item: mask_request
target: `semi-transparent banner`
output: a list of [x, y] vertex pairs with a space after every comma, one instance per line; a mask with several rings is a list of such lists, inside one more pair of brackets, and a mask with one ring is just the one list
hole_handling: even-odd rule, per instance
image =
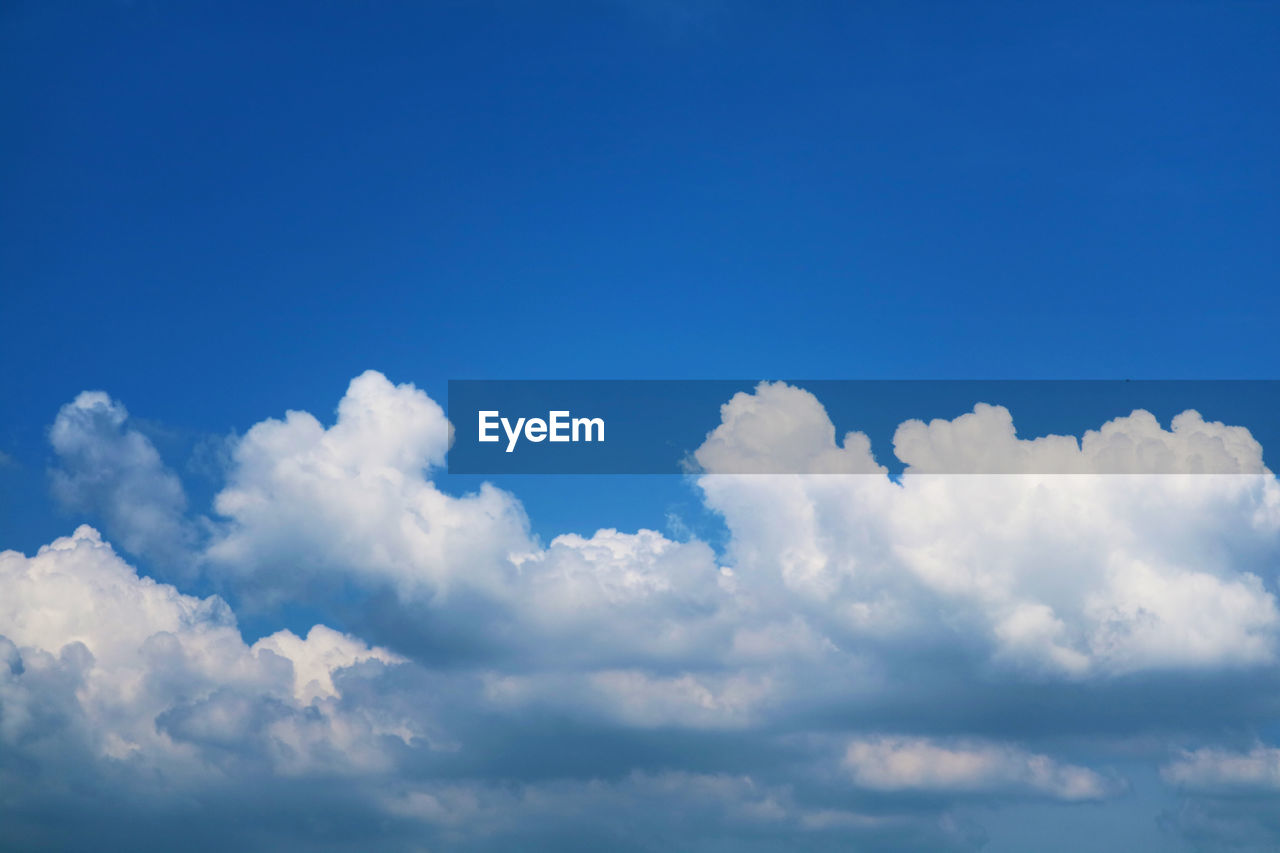
[[1280, 380], [1021, 381], [915, 380], [451, 380], [448, 389], [448, 413], [454, 432], [447, 469], [454, 474], [906, 474], [1241, 474], [1265, 472], [1262, 447], [1280, 446]]

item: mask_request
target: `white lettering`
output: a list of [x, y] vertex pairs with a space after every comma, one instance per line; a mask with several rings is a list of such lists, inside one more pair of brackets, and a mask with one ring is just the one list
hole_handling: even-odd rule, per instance
[[567, 430], [570, 425], [568, 419], [571, 412], [562, 410], [554, 410], [549, 413], [549, 425], [550, 429], [549, 436], [550, 441], [555, 442], [566, 442], [571, 440]]
[[[574, 418], [572, 421], [572, 440], [576, 442], [582, 440], [589, 442], [593, 441], [592, 434], [592, 427], [595, 426], [597, 436], [594, 440], [604, 442], [604, 422], [602, 418]], [[585, 437], [579, 440], [579, 426], [584, 427]]]
[[519, 418], [516, 423], [513, 430], [507, 418], [501, 418], [502, 425], [508, 437], [509, 442], [505, 452], [512, 452], [517, 442], [520, 431], [525, 421], [525, 418]]
[[499, 415], [499, 411], [479, 411], [479, 442], [495, 442], [499, 441], [499, 436], [495, 434], [490, 434], [490, 430], [494, 430], [498, 427], [498, 423], [489, 421], [491, 417], [495, 418]]
[[505, 452], [512, 453], [522, 437], [530, 442], [539, 443], [548, 439], [553, 442], [604, 442], [604, 418], [573, 418], [568, 410], [549, 410], [547, 420], [538, 417], [511, 419], [504, 417], [496, 410], [478, 411], [478, 441], [484, 443], [499, 442], [501, 437], [496, 433], [499, 425], [506, 436], [507, 442]]

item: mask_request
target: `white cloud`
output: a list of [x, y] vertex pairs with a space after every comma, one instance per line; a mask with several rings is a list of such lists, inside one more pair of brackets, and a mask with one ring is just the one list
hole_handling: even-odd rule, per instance
[[726, 474], [815, 473], [883, 473], [885, 469], [876, 463], [871, 453], [869, 440], [863, 432], [848, 432], [841, 445], [836, 443], [835, 429], [819, 401], [808, 391], [780, 382], [761, 382], [752, 393], [739, 392], [721, 407], [721, 425], [714, 429], [693, 455], [704, 472]]
[[68, 508], [102, 514], [110, 534], [131, 553], [153, 557], [170, 565], [185, 563], [186, 552], [194, 543], [193, 535], [184, 517], [187, 501], [179, 479], [164, 464], [149, 438], [128, 426], [127, 408], [101, 391], [86, 391], [61, 408], [50, 430], [50, 441], [59, 458], [59, 467], [51, 472], [54, 495]]
[[1140, 409], [1107, 422], [1098, 429], [1086, 431], [1083, 437], [1056, 435], [1027, 439], [1018, 438], [1011, 413], [1003, 406], [978, 403], [972, 412], [952, 420], [936, 419], [926, 424], [918, 419], [901, 423], [894, 435], [894, 452], [914, 473], [997, 474], [1260, 474], [1266, 471], [1262, 461], [1262, 448], [1246, 428], [1206, 421], [1194, 410], [1184, 411], [1172, 420], [1170, 430], [1164, 430], [1152, 414]]
[[518, 576], [511, 581], [511, 618], [519, 623], [524, 637], [552, 646], [556, 655], [579, 662], [606, 663], [639, 658], [689, 662], [726, 645], [732, 625], [725, 609], [729, 606], [728, 581], [718, 569], [712, 549], [700, 542], [677, 543], [645, 528], [633, 534], [603, 528], [588, 538], [573, 533], [556, 537], [545, 550], [536, 549], [518, 561]]
[[[302, 411], [256, 425], [234, 446], [227, 487], [216, 497], [221, 521], [204, 555], [208, 569], [261, 592], [308, 594], [317, 578], [394, 590], [406, 624], [421, 621], [414, 608], [431, 607], [433, 630], [476, 637], [528, 659], [571, 661], [584, 675], [661, 663], [665, 672], [729, 666], [782, 667], [797, 660], [822, 661], [838, 649], [961, 647], [1005, 670], [1080, 678], [1155, 669], [1254, 666], [1274, 661], [1280, 613], [1263, 577], [1271, 567], [1259, 560], [1280, 529], [1280, 492], [1249, 432], [1183, 413], [1167, 432], [1143, 411], [1110, 422], [1083, 438], [1017, 439], [1008, 410], [983, 405], [953, 421], [903, 423], [895, 447], [912, 467], [990, 466], [1030, 471], [1061, 463], [1075, 471], [1154, 457], [1178, 470], [1249, 470], [1248, 475], [1018, 476], [913, 475], [898, 483], [884, 476], [862, 434], [852, 433], [838, 447], [832, 423], [813, 394], [781, 383], [764, 383], [724, 404], [721, 422], [696, 454], [709, 473], [697, 479], [709, 507], [723, 515], [731, 535], [722, 565], [702, 542], [675, 543], [650, 530], [559, 536], [545, 548], [532, 537], [518, 499], [490, 485], [462, 498], [445, 494], [429, 478], [448, 448], [450, 427], [439, 406], [417, 389], [369, 372], [353, 380], [329, 428]], [[140, 468], [139, 480], [154, 479], [159, 459], [136, 433], [121, 447], [82, 430], [81, 452], [116, 458], [107, 468]], [[91, 394], [63, 411], [61, 435], [83, 410], [120, 427], [124, 409]], [[721, 470], [774, 470], [877, 471], [857, 477], [727, 474]]]
[[[309, 414], [299, 412], [257, 424], [234, 446], [228, 485], [216, 498], [216, 510], [226, 518], [205, 553], [210, 568], [283, 595], [305, 591], [315, 578], [392, 588], [406, 609], [430, 607], [455, 636], [478, 632], [486, 643], [513, 644], [522, 654], [605, 658], [614, 653], [653, 658], [684, 654], [706, 640], [707, 627], [723, 596], [713, 553], [703, 542], [677, 543], [646, 529], [633, 534], [603, 529], [590, 537], [563, 535], [544, 548], [530, 535], [523, 507], [515, 497], [486, 483], [473, 495], [451, 497], [430, 481], [431, 470], [442, 463], [450, 428], [440, 407], [411, 385], [395, 385], [371, 371], [353, 380], [338, 408], [336, 424], [326, 428]], [[693, 617], [672, 620], [672, 609]]]
[[758, 713], [775, 692], [768, 675], [741, 673], [726, 674], [685, 672], [669, 676], [656, 675], [636, 668], [564, 673], [545, 672], [535, 675], [491, 675], [485, 681], [485, 697], [497, 707], [568, 710], [576, 717], [595, 723], [606, 722], [641, 728], [676, 726], [698, 729], [739, 729], [758, 721]]
[[[458, 498], [431, 482], [450, 444], [442, 409], [419, 390], [370, 372], [353, 380], [330, 425], [302, 411], [259, 423], [234, 442], [201, 567], [260, 615], [287, 599], [358, 622], [364, 640], [318, 624], [303, 636], [281, 630], [248, 645], [221, 598], [198, 599], [139, 575], [87, 527], [29, 557], [6, 551], [0, 562], [0, 750], [46, 766], [61, 751], [98, 769], [124, 764], [188, 782], [193, 796], [251, 772], [324, 790], [325, 781], [359, 775], [366, 798], [351, 805], [365, 819], [431, 827], [445, 846], [507, 840], [535, 824], [552, 840], [597, 818], [601, 846], [628, 820], [637, 838], [656, 830], [640, 813], [687, 814], [691, 826], [883, 838], [912, 849], [971, 848], [977, 836], [946, 804], [1032, 796], [1072, 802], [1112, 796], [1120, 784], [1091, 766], [1099, 756], [1047, 736], [1105, 729], [1134, 679], [1166, 679], [1173, 698], [1200, 691], [1202, 675], [1235, 685], [1275, 669], [1280, 616], [1272, 591], [1280, 528], [1280, 490], [1249, 433], [1184, 414], [1166, 431], [1141, 411], [1076, 438], [1019, 440], [1007, 410], [982, 406], [954, 421], [902, 425], [896, 451], [917, 470], [1005, 469], [1039, 474], [886, 476], [860, 432], [836, 441], [834, 426], [813, 394], [774, 382], [733, 398], [696, 457], [706, 472], [695, 483], [729, 531], [722, 555], [698, 540], [676, 542], [650, 529], [535, 538], [517, 497], [490, 485]], [[53, 432], [62, 462], [57, 486], [71, 505], [112, 512], [107, 521], [152, 555], [170, 538], [188, 548], [181, 488], [116, 402], [90, 393], [64, 409]], [[1166, 780], [1186, 788], [1270, 783], [1275, 757], [1261, 746], [1251, 753], [1190, 752], [1164, 769]], [[1012, 746], [991, 729], [1027, 691], [1051, 690], [1057, 704]], [[1183, 475], [1050, 475], [1044, 470], [1150, 470], [1157, 464]]]
[[406, 597], [447, 597], [456, 586], [478, 588], [500, 598], [511, 576], [511, 556], [531, 548], [523, 508], [509, 495], [486, 484], [477, 493], [457, 499], [440, 491], [425, 477], [428, 469], [441, 465], [450, 440], [450, 426], [439, 406], [412, 385], [395, 386], [372, 370], [353, 380], [339, 405], [336, 424], [327, 428], [307, 412], [289, 412], [283, 421], [271, 419], [257, 424], [235, 445], [228, 485], [217, 497], [214, 509], [229, 520], [207, 550], [207, 559], [222, 571], [253, 574], [260, 583], [288, 588], [319, 576], [350, 577], [389, 584]]
[[339, 696], [332, 679], [335, 672], [369, 659], [386, 664], [404, 663], [403, 658], [378, 648], [370, 648], [354, 638], [322, 625], [314, 625], [304, 639], [285, 629], [258, 640], [252, 647], [254, 651], [268, 650], [293, 662], [294, 699], [305, 706], [316, 699]]
[[[984, 646], [996, 665], [1078, 677], [1169, 668], [1251, 666], [1274, 662], [1280, 612], [1262, 576], [1273, 571], [1274, 543], [1280, 530], [1280, 490], [1273, 475], [1262, 469], [1256, 442], [1240, 428], [1207, 425], [1194, 413], [1179, 415], [1172, 433], [1164, 433], [1142, 413], [1111, 423], [1084, 440], [1090, 456], [1080, 456], [1073, 439], [1024, 441], [1015, 437], [1006, 409], [983, 406], [955, 421], [902, 426], [897, 447], [906, 462], [931, 468], [1003, 470], [1042, 470], [1048, 457], [1061, 456], [1078, 468], [1092, 466], [1121, 446], [1138, 459], [1154, 441], [1176, 471], [1203, 468], [1253, 471], [1248, 474], [1117, 475], [911, 475], [896, 483], [883, 476], [861, 477], [706, 475], [698, 479], [709, 506], [723, 514], [732, 534], [726, 558], [742, 588], [770, 589], [775, 597], [800, 603], [836, 642], [890, 637]], [[815, 416], [809, 399], [769, 396], [770, 406], [794, 406], [808, 423]], [[811, 452], [827, 450], [826, 438], [811, 437]], [[805, 452], [792, 446], [784, 452], [788, 459]]]
[[1162, 767], [1161, 774], [1170, 783], [1189, 789], [1203, 791], [1219, 791], [1242, 790], [1269, 791], [1280, 790], [1280, 749], [1257, 744], [1245, 752], [1206, 748], [1184, 752], [1181, 756]]
[[13, 551], [0, 552], [0, 633], [14, 658], [0, 685], [0, 703], [5, 709], [2, 735], [11, 747], [41, 735], [39, 717], [14, 711], [47, 700], [31, 692], [46, 674], [60, 673], [75, 686], [58, 714], [97, 759], [127, 759], [197, 773], [204, 771], [220, 749], [243, 749], [260, 740], [266, 759], [280, 773], [319, 763], [332, 769], [381, 765], [380, 728], [373, 717], [342, 710], [333, 675], [364, 660], [383, 667], [400, 662], [394, 655], [318, 625], [303, 639], [282, 631], [251, 646], [244, 643], [229, 609], [219, 597], [198, 599], [142, 576], [120, 559], [92, 528], [81, 526], [72, 537], [59, 539], [30, 558]]
[[944, 744], [918, 737], [881, 736], [851, 740], [846, 751], [843, 763], [858, 785], [884, 791], [977, 792], [1029, 792], [1064, 800], [1085, 800], [1098, 799], [1115, 792], [1115, 783], [1087, 768], [1057, 762], [1045, 755], [1031, 753], [1010, 745], [964, 741]]
[[[652, 531], [560, 536], [545, 548], [532, 538], [519, 500], [490, 486], [460, 499], [441, 492], [428, 477], [447, 449], [449, 425], [438, 407], [420, 391], [370, 372], [353, 381], [331, 428], [300, 412], [255, 425], [234, 448], [230, 481], [215, 503], [227, 520], [206, 552], [210, 565], [269, 588], [305, 590], [314, 577], [392, 587], [408, 609], [436, 600], [442, 618], [465, 613], [450, 632], [493, 630], [486, 642], [519, 646], [524, 655], [566, 655], [589, 669], [617, 669], [641, 660], [726, 662], [764, 637], [789, 636], [788, 652], [811, 656], [870, 639], [986, 646], [985, 656], [998, 666], [1076, 677], [1166, 668], [1258, 665], [1274, 659], [1280, 614], [1255, 561], [1280, 526], [1280, 492], [1272, 474], [1097, 476], [911, 476], [893, 483], [874, 462], [864, 436], [853, 434], [838, 448], [830, 419], [811, 393], [779, 383], [762, 383], [753, 394], [737, 394], [722, 410], [723, 421], [697, 453], [706, 470], [852, 470], [881, 472], [855, 477], [709, 473], [697, 479], [709, 506], [723, 515], [732, 535], [723, 567], [701, 542], [677, 544]], [[1044, 456], [1065, 453], [1077, 465], [1155, 442], [1182, 468], [1202, 466], [1216, 448], [1250, 470], [1254, 442], [1246, 431], [1182, 415], [1169, 433], [1139, 413], [1087, 434], [1082, 453], [1073, 438], [1018, 440], [1006, 409], [983, 406], [955, 421], [916, 425], [925, 435], [898, 444], [912, 464], [929, 459], [957, 465], [1008, 457], [1014, 468], [1041, 468]]]

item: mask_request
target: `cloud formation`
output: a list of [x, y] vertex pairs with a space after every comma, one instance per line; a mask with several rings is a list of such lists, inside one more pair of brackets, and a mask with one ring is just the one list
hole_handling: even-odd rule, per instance
[[1165, 430], [1151, 413], [1140, 409], [1107, 422], [1098, 429], [1086, 431], [1083, 437], [1053, 435], [1029, 439], [1018, 438], [1011, 413], [1003, 406], [978, 403], [973, 411], [952, 420], [906, 421], [897, 428], [893, 439], [895, 455], [915, 473], [995, 474], [1264, 474], [1261, 446], [1246, 428], [1205, 421], [1195, 410], [1187, 410], [1172, 419], [1169, 430]]
[[1062, 764], [1045, 755], [1033, 754], [1013, 746], [964, 741], [948, 745], [917, 737], [878, 737], [852, 740], [847, 748], [844, 763], [857, 783], [862, 786], [882, 791], [1028, 791], [1063, 800], [1085, 800], [1102, 798], [1115, 788], [1104, 777], [1086, 768]]
[[69, 510], [99, 514], [113, 537], [130, 553], [147, 556], [176, 567], [185, 562], [185, 554], [194, 542], [194, 533], [185, 518], [187, 497], [178, 477], [165, 466], [151, 441], [144, 434], [129, 426], [126, 407], [101, 391], [85, 391], [60, 409], [48, 436], [60, 464], [51, 471], [53, 494]]
[[[0, 553], [0, 583], [7, 592], [0, 604], [0, 622], [9, 660], [4, 723], [10, 743], [66, 736], [96, 759], [138, 762], [149, 766], [201, 773], [225, 757], [266, 762], [277, 771], [291, 772], [318, 764], [332, 768], [380, 762], [382, 728], [371, 719], [343, 713], [333, 676], [362, 664], [377, 669], [401, 663], [401, 658], [320, 625], [302, 639], [284, 630], [245, 645], [229, 608], [217, 597], [198, 599], [136, 574], [91, 527], [82, 526], [70, 537], [59, 539], [29, 558], [12, 551]], [[58, 678], [73, 688], [53, 715], [31, 713], [45, 699], [27, 689], [45, 677]], [[262, 753], [247, 749], [245, 740], [262, 736]], [[411, 731], [409, 721], [385, 721], [396, 731]]]
[[1263, 791], [1280, 789], [1280, 749], [1256, 744], [1245, 752], [1210, 748], [1204, 748], [1185, 752], [1178, 758], [1161, 769], [1164, 778], [1174, 784], [1197, 790], [1220, 791], [1233, 789]]
[[[1123, 765], [1156, 769], [1183, 810], [1165, 824], [1190, 839], [1224, 815], [1223, 792], [1274, 788], [1275, 752], [1262, 738], [1278, 690], [1275, 560], [1280, 551], [1280, 490], [1250, 433], [1184, 412], [1166, 430], [1143, 411], [1110, 421], [1080, 438], [1018, 439], [1008, 410], [985, 404], [952, 421], [903, 423], [893, 449], [913, 473], [892, 480], [863, 433], [837, 434], [821, 403], [805, 390], [770, 382], [728, 401], [696, 457], [704, 472], [692, 482], [727, 530], [723, 550], [645, 530], [534, 537], [518, 497], [491, 485], [453, 496], [432, 480], [449, 450], [449, 422], [424, 392], [370, 371], [353, 380], [330, 425], [303, 411], [255, 424], [232, 447], [226, 483], [199, 538], [185, 515], [182, 487], [116, 401], [88, 392], [60, 411], [51, 436], [60, 461], [54, 487], [70, 506], [97, 512], [131, 552], [163, 555], [166, 541], [263, 618], [284, 603], [304, 605], [331, 623], [246, 641], [222, 598], [197, 598], [141, 575], [88, 526], [32, 555], [0, 553], [0, 767], [42, 767], [42, 781], [0, 805], [26, 843], [53, 839], [38, 814], [69, 805], [66, 784], [114, 792], [114, 812], [91, 814], [94, 832], [125, 833], [113, 815], [181, 816], [189, 796], [205, 804], [211, 840], [265, 849], [288, 841], [365, 849], [507, 849], [515, 839], [532, 848], [689, 849], [978, 849], [985, 838], [971, 810], [1040, 801], [1100, 808], [1126, 793]], [[238, 833], [217, 817], [256, 797], [279, 816]], [[921, 473], [997, 465], [1005, 476]], [[1259, 738], [1243, 752], [1225, 733], [1245, 730]], [[1120, 464], [1131, 476], [1089, 476]]]
[[[908, 465], [946, 455], [944, 467], [958, 467], [961, 460], [989, 470], [1001, 470], [992, 458], [1008, 458], [1009, 475], [907, 474], [899, 484], [886, 477], [738, 476], [710, 472], [699, 481], [709, 506], [722, 514], [732, 533], [728, 559], [737, 575], [755, 577], [821, 609], [833, 632], [903, 638], [926, 634], [950, 643], [971, 644], [993, 664], [1075, 677], [1180, 667], [1259, 664], [1274, 661], [1280, 614], [1262, 575], [1273, 567], [1258, 560], [1280, 532], [1280, 494], [1274, 477], [1257, 463], [1249, 474], [1070, 476], [1012, 472], [1040, 470], [1037, 454], [1069, 452], [1075, 441], [1017, 440], [1006, 409], [980, 405], [954, 421], [900, 426], [894, 446]], [[1186, 412], [1178, 418], [1181, 451], [1204, 464], [1207, 456], [1200, 416]], [[1099, 433], [1114, 446], [1133, 448], [1126, 423], [1141, 431], [1154, 425], [1143, 412], [1123, 422], [1113, 421]], [[1252, 446], [1237, 429], [1216, 427], [1242, 448]], [[830, 451], [829, 442], [815, 431], [811, 456]], [[757, 406], [794, 405], [770, 393]], [[946, 614], [940, 631], [936, 613]]]
[[308, 412], [289, 412], [283, 420], [268, 419], [252, 427], [233, 448], [228, 485], [216, 496], [215, 511], [230, 521], [208, 549], [208, 558], [228, 572], [255, 573], [266, 584], [282, 583], [287, 576], [321, 576], [343, 573], [388, 583], [403, 597], [447, 597], [458, 585], [499, 594], [511, 566], [510, 557], [526, 548], [527, 524], [522, 507], [513, 497], [486, 484], [477, 494], [455, 499], [434, 487], [425, 473], [443, 464], [451, 429], [440, 407], [412, 385], [395, 386], [372, 370], [353, 380], [339, 405], [336, 423], [327, 429]]
[[711, 431], [694, 453], [694, 458], [703, 471], [718, 473], [751, 474], [810, 473], [865, 474], [886, 472], [872, 457], [869, 438], [862, 432], [848, 432], [841, 444], [836, 443], [835, 428], [818, 399], [807, 391], [779, 382], [759, 384], [753, 393], [739, 392], [721, 407], [721, 424]]

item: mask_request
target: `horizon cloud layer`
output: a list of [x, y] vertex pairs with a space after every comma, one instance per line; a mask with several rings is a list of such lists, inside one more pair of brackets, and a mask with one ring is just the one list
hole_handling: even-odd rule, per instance
[[[851, 843], [892, 850], [981, 849], [983, 814], [1038, 803], [1107, 810], [1153, 777], [1177, 808], [1149, 817], [1179, 844], [1264, 849], [1280, 838], [1264, 799], [1278, 778], [1267, 732], [1280, 696], [1280, 614], [1275, 597], [1280, 535], [1280, 488], [1249, 431], [1183, 412], [1166, 429], [1141, 410], [1075, 437], [1018, 438], [1009, 410], [983, 403], [955, 420], [901, 423], [893, 448], [912, 476], [890, 478], [863, 432], [839, 440], [822, 402], [802, 388], [770, 382], [730, 399], [695, 456], [704, 471], [689, 482], [727, 530], [723, 548], [646, 529], [536, 537], [518, 497], [491, 484], [454, 496], [432, 479], [448, 453], [451, 427], [439, 405], [418, 389], [369, 371], [353, 380], [329, 426], [304, 411], [259, 422], [232, 443], [225, 478], [208, 515], [191, 515], [181, 481], [115, 399], [87, 391], [61, 409], [51, 431], [54, 494], [166, 579], [215, 585], [258, 614], [295, 602], [326, 618], [303, 636], [283, 629], [249, 644], [223, 597], [195, 597], [138, 571], [87, 525], [29, 555], [0, 552], [0, 808], [15, 845], [132, 838], [127, 822], [207, 826], [206, 845], [502, 849], [518, 838], [537, 848], [657, 849], [676, 836], [691, 849], [825, 849]], [[80, 826], [53, 826], [42, 816], [71, 807], [86, 815]], [[238, 829], [224, 818], [253, 802], [256, 819]], [[1241, 792], [1256, 794], [1257, 809], [1241, 808]], [[1152, 460], [1181, 474], [1150, 474]]]

